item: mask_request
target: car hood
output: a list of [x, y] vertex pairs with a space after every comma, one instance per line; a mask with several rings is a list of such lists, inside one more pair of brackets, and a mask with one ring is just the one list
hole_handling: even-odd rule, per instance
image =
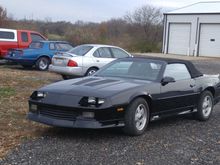
[[124, 91], [128, 91], [130, 89], [134, 89], [145, 86], [149, 86], [150, 88], [149, 84], [153, 84], [149, 81], [139, 80], [124, 79], [116, 78], [112, 78], [98, 77], [92, 76], [90, 77], [81, 78], [75, 79], [62, 81], [55, 83], [51, 84], [40, 89], [38, 90], [41, 91], [51, 93], [61, 94], [79, 96], [92, 96], [104, 98], [106, 97], [115, 95]]

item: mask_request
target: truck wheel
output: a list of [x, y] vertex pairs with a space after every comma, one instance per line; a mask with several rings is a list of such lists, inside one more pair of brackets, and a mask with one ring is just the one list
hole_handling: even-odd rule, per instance
[[209, 91], [203, 91], [201, 95], [198, 103], [197, 110], [196, 114], [195, 115], [196, 118], [201, 121], [207, 121], [210, 117], [211, 116], [214, 104], [213, 97], [212, 93]]
[[123, 131], [127, 134], [131, 135], [136, 136], [143, 134], [143, 133], [147, 127], [147, 126], [149, 122], [149, 110], [148, 103], [142, 98], [138, 98], [131, 102], [131, 103], [126, 111], [125, 116], [125, 126], [123, 129]]
[[49, 59], [45, 57], [42, 57], [38, 59], [36, 63], [36, 68], [39, 70], [44, 71], [48, 69], [50, 62], [50, 60]]

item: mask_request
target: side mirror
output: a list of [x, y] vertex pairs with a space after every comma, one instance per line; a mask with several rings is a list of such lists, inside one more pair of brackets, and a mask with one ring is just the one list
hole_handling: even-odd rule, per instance
[[173, 77], [165, 77], [161, 80], [161, 84], [164, 86], [168, 84], [168, 83], [172, 83], [176, 81], [175, 80]]

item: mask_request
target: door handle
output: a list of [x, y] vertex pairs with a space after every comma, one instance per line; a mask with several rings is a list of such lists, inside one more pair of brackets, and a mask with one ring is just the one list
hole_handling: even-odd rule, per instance
[[191, 89], [192, 88], [196, 86], [195, 84], [190, 84]]
[[96, 60], [96, 62], [101, 62], [98, 60]]

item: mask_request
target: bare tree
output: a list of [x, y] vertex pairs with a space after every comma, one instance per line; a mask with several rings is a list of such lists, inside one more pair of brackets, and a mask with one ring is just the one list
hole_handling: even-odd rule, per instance
[[124, 17], [127, 22], [128, 23], [134, 26], [135, 26], [139, 27], [143, 29], [145, 34], [145, 38], [149, 38], [150, 35], [151, 37], [152, 32], [154, 33], [155, 26], [160, 26], [162, 23], [162, 13], [160, 8], [156, 8], [152, 6], [146, 5], [136, 9], [133, 13], [129, 13]]
[[4, 27], [7, 22], [8, 19], [7, 14], [7, 10], [5, 9], [1, 6], [0, 7], [0, 27]]

